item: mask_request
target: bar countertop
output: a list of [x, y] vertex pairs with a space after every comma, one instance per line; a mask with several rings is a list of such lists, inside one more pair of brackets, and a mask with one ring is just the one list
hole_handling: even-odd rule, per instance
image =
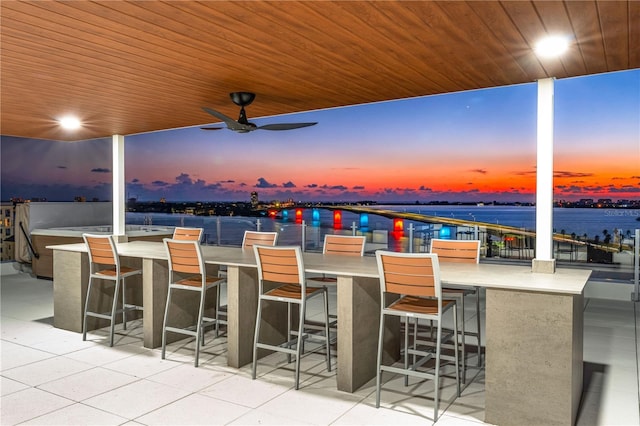
[[[591, 274], [591, 270], [581, 269], [558, 268], [554, 274], [534, 273], [529, 266], [480, 263], [481, 264], [440, 263], [442, 283], [448, 285], [475, 286], [494, 289], [569, 294], [581, 294]], [[349, 257], [304, 252], [305, 271], [309, 273], [319, 273], [377, 278], [379, 277], [375, 256]], [[244, 251], [237, 247], [201, 246], [206, 263], [248, 267], [256, 267], [253, 251]], [[134, 241], [135, 242], [117, 244], [118, 253], [122, 256], [157, 259], [168, 259], [163, 244], [156, 242]], [[75, 252], [87, 252], [83, 243], [46, 246], [50, 249]]]

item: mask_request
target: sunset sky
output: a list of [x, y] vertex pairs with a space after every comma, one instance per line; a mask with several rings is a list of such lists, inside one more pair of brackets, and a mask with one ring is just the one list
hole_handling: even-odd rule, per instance
[[[316, 126], [284, 132], [257, 131], [241, 135], [227, 130], [208, 132], [193, 128], [127, 136], [125, 153], [127, 196], [150, 202], [164, 197], [170, 201], [202, 200], [247, 201], [251, 191], [257, 191], [261, 200], [292, 198], [297, 201], [341, 201], [376, 200], [380, 202], [475, 201], [535, 201], [536, 107], [536, 83], [513, 86], [256, 119], [251, 116], [251, 105], [246, 109], [250, 120], [259, 125], [279, 122], [318, 121]], [[640, 70], [555, 81], [555, 198], [569, 200], [587, 198], [640, 199]], [[30, 140], [2, 137], [2, 199], [37, 197], [65, 201], [79, 195], [106, 200], [111, 198], [111, 139], [105, 139], [72, 143]], [[235, 118], [238, 112], [233, 104], [221, 111]]]

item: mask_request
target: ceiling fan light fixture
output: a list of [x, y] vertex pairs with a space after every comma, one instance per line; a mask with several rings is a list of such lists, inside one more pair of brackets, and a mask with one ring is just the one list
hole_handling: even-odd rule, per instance
[[541, 38], [536, 44], [534, 48], [536, 55], [542, 58], [550, 58], [557, 57], [565, 53], [568, 49], [570, 41], [569, 37], [564, 36], [560, 35], [551, 35]]
[[60, 118], [58, 121], [61, 127], [66, 130], [76, 130], [80, 128], [82, 124], [80, 120], [76, 117], [72, 116], [67, 116]]

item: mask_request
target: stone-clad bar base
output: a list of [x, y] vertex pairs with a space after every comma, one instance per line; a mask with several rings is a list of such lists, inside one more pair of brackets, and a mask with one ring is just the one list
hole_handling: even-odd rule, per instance
[[[338, 390], [352, 393], [376, 376], [376, 368], [379, 333], [380, 303], [380, 287], [379, 280], [374, 278], [338, 276], [337, 281], [338, 303], [337, 309], [338, 323], [338, 346], [337, 369], [347, 374], [339, 374], [337, 378], [337, 386]], [[385, 322], [385, 336], [383, 356], [387, 365], [400, 358], [400, 323], [399, 318], [393, 318]]]
[[[82, 333], [84, 309], [88, 285], [89, 273], [88, 254], [76, 252], [67, 252], [55, 250], [53, 256], [56, 267], [54, 271], [54, 327]], [[93, 287], [89, 310], [107, 313], [111, 311], [114, 282], [105, 285], [97, 285]], [[127, 303], [142, 306], [142, 277], [138, 275], [127, 278]], [[109, 326], [109, 321], [89, 316], [87, 323], [89, 331]], [[141, 269], [141, 260], [132, 258], [121, 258], [121, 265]], [[129, 312], [127, 318], [131, 319], [141, 318], [142, 312]], [[117, 323], [122, 323], [122, 316], [117, 315]]]
[[[144, 307], [142, 312], [130, 312], [127, 316], [129, 320], [144, 317], [143, 325], [144, 333], [144, 346], [150, 348], [160, 347], [162, 342], [162, 328], [167, 297], [168, 281], [168, 262], [164, 260], [121, 257], [121, 265], [142, 269], [143, 275], [127, 278], [127, 303], [131, 303]], [[54, 250], [54, 327], [81, 333], [82, 329], [84, 309], [88, 285], [89, 269], [88, 255], [83, 252]], [[170, 309], [170, 325], [178, 327], [185, 327], [196, 323], [199, 295], [195, 292], [182, 292], [174, 292]], [[111, 309], [114, 283], [108, 282], [101, 285], [96, 285], [91, 295], [90, 308], [95, 311], [108, 313]], [[209, 290], [207, 294], [205, 315], [213, 316], [216, 294], [215, 290]], [[87, 325], [89, 331], [109, 326], [109, 320], [89, 317]], [[184, 335], [168, 332], [167, 337], [168, 343], [183, 339]], [[207, 265], [207, 273], [213, 276], [217, 276], [218, 265]], [[122, 323], [122, 315], [117, 315], [116, 324]], [[116, 333], [121, 329], [117, 326]]]
[[583, 348], [583, 294], [544, 293], [495, 289], [487, 289], [486, 322], [487, 335], [486, 348], [486, 405], [485, 422], [501, 425], [529, 424], [544, 425], [574, 425], [582, 390]]
[[83, 316], [89, 273], [88, 255], [84, 253], [71, 252], [56, 250], [53, 252], [54, 274], [54, 327], [80, 333], [82, 332]]

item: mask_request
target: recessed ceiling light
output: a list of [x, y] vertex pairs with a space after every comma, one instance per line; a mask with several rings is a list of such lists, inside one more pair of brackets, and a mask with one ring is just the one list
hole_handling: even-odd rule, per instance
[[71, 116], [68, 116], [64, 117], [59, 120], [59, 124], [66, 130], [76, 130], [80, 128], [81, 127], [81, 123], [79, 119], [75, 117]]
[[536, 54], [540, 57], [549, 58], [558, 56], [564, 53], [568, 49], [569, 45], [569, 38], [564, 36], [552, 35], [554, 36], [548, 36], [543, 38], [536, 43], [534, 50]]

